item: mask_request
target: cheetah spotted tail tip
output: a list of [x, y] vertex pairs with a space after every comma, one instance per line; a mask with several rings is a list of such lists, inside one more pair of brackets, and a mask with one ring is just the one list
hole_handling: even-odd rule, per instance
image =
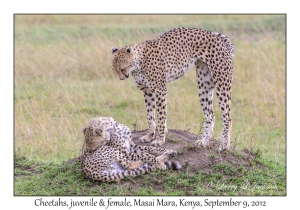
[[166, 164], [164, 165], [166, 165], [168, 169], [178, 170], [182, 169], [182, 166], [178, 163], [180, 162], [174, 161], [168, 161], [164, 163]]

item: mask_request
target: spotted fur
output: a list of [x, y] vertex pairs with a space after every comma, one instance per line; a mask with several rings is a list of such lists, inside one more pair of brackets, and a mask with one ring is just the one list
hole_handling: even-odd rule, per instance
[[[156, 38], [144, 42], [123, 47], [119, 50], [116, 46], [112, 48], [113, 60], [113, 68], [117, 73], [120, 80], [128, 79], [131, 73], [138, 88], [143, 91], [146, 106], [149, 129], [147, 135], [142, 137], [139, 141], [146, 142], [150, 142], [155, 146], [162, 145], [165, 141], [165, 137], [168, 130], [166, 125], [167, 113], [167, 83], [178, 79], [187, 71], [194, 66], [196, 66], [196, 73], [198, 92], [200, 102], [205, 118], [205, 125], [204, 134], [201, 140], [195, 142], [196, 145], [207, 147], [212, 136], [215, 119], [212, 102], [214, 89], [215, 89], [222, 115], [223, 128], [222, 137], [222, 143], [218, 150], [230, 149], [231, 119], [230, 111], [233, 65], [232, 58], [234, 55], [234, 47], [230, 40], [223, 34], [192, 28], [176, 28], [165, 33]], [[155, 111], [157, 111], [158, 125], [156, 128], [155, 119]], [[157, 128], [157, 134], [154, 133]]]
[[[142, 146], [134, 144], [131, 137], [131, 133], [128, 127], [115, 121], [110, 117], [97, 117], [99, 118], [94, 118], [90, 121], [88, 126], [83, 129], [85, 146], [84, 153], [81, 159], [81, 166], [84, 176], [93, 180], [98, 180], [108, 182], [119, 180], [127, 176], [137, 176], [145, 173], [150, 170], [157, 168], [164, 170], [168, 167], [164, 163], [178, 154], [174, 150], [170, 150], [149, 146]], [[157, 157], [153, 156], [155, 155], [160, 155]]]

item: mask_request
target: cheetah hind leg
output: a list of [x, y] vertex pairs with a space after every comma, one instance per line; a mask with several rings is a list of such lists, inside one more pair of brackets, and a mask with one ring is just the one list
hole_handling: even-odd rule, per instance
[[164, 170], [168, 168], [169, 169], [179, 170], [183, 167], [177, 162], [171, 161], [170, 160], [176, 156], [177, 156], [177, 152], [173, 150], [168, 150], [161, 155], [156, 158], [159, 160], [160, 160], [160, 162], [164, 164], [165, 169]]
[[130, 166], [126, 169], [133, 170], [139, 167], [145, 163], [142, 161], [137, 161], [135, 162], [131, 162]]
[[207, 65], [200, 60], [198, 60], [196, 64], [196, 69], [197, 83], [199, 99], [203, 112], [205, 118], [204, 131], [203, 136], [201, 140], [197, 140], [194, 144], [196, 146], [206, 147], [209, 146], [209, 142], [212, 137], [215, 119], [212, 101], [213, 100], [214, 84], [213, 79]]
[[[147, 165], [148, 163], [143, 161], [139, 160], [140, 161], [132, 162], [130, 167], [126, 168], [129, 170], [134, 170], [145, 165], [145, 164]], [[154, 165], [152, 166], [154, 167], [162, 170], [166, 170], [167, 167], [164, 162], [159, 161]]]
[[[167, 165], [165, 163], [169, 161], [171, 159], [177, 156], [177, 152], [175, 150], [169, 149], [167, 150], [162, 154], [155, 158], [159, 161], [153, 166], [156, 166], [154, 167], [162, 170], [166, 170], [167, 169]], [[140, 160], [141, 161], [139, 161], [132, 163], [133, 165], [137, 166], [141, 166], [144, 162]]]
[[148, 163], [145, 163], [141, 166], [139, 167], [142, 167], [146, 165], [149, 167], [150, 171], [152, 171], [158, 168], [158, 169], [165, 170], [168, 168], [169, 169], [179, 170], [183, 167], [178, 163], [180, 162], [174, 161], [170, 161], [170, 159], [175, 158], [173, 157], [177, 156], [177, 152], [173, 150], [166, 150], [166, 151], [155, 159], [159, 160], [159, 163], [153, 165]]
[[165, 169], [170, 168], [168, 161], [174, 157], [177, 156], [177, 152], [173, 150], [168, 150], [166, 151], [162, 154], [155, 159], [159, 160], [159, 162], [157, 164], [153, 165], [154, 167], [162, 170], [167, 170]]

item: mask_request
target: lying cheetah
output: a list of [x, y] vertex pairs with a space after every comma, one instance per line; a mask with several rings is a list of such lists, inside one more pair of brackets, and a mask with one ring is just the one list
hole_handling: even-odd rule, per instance
[[[166, 168], [165, 162], [178, 154], [173, 150], [169, 150], [148, 146], [140, 146], [133, 143], [131, 137], [131, 133], [128, 127], [117, 122], [110, 117], [97, 117], [99, 118], [94, 118], [90, 121], [88, 126], [83, 129], [85, 146], [85, 150], [81, 160], [81, 166], [84, 176], [93, 180], [98, 180], [108, 182], [119, 180], [127, 176], [137, 176], [155, 168], [165, 170]], [[152, 154], [158, 154], [158, 157], [153, 156]]]
[[[234, 47], [230, 40], [222, 34], [194, 28], [176, 28], [165, 33], [156, 38], [137, 44], [126, 46], [120, 49], [116, 47], [112, 47], [113, 60], [112, 62], [113, 68], [117, 73], [120, 80], [128, 79], [131, 73], [138, 88], [143, 91], [147, 111], [148, 125], [149, 129], [146, 136], [141, 137], [140, 142], [152, 142], [151, 144], [155, 146], [161, 145], [165, 142], [165, 138], [167, 131], [166, 123], [167, 109], [167, 83], [178, 79], [187, 71], [194, 66], [196, 66], [196, 70], [198, 93], [205, 119], [205, 128], [203, 138], [194, 143], [199, 146], [207, 146], [212, 136], [215, 119], [212, 102], [213, 96], [213, 91], [216, 90], [216, 94], [222, 114], [223, 129], [222, 136], [222, 143], [218, 150], [230, 149], [231, 119], [230, 111], [232, 82], [233, 78], [233, 65], [232, 58], [234, 55]], [[157, 112], [158, 124], [156, 138], [155, 133], [156, 126], [155, 120], [155, 108]]]

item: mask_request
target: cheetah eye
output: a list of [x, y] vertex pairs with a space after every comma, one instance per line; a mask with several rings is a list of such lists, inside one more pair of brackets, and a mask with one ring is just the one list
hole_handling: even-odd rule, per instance
[[98, 129], [97, 130], [96, 128], [95, 133], [100, 136], [102, 134], [102, 130]]
[[88, 128], [83, 128], [82, 131], [84, 135], [85, 133], [87, 129]]
[[121, 72], [124, 72], [126, 70], [123, 68], [122, 67]]

